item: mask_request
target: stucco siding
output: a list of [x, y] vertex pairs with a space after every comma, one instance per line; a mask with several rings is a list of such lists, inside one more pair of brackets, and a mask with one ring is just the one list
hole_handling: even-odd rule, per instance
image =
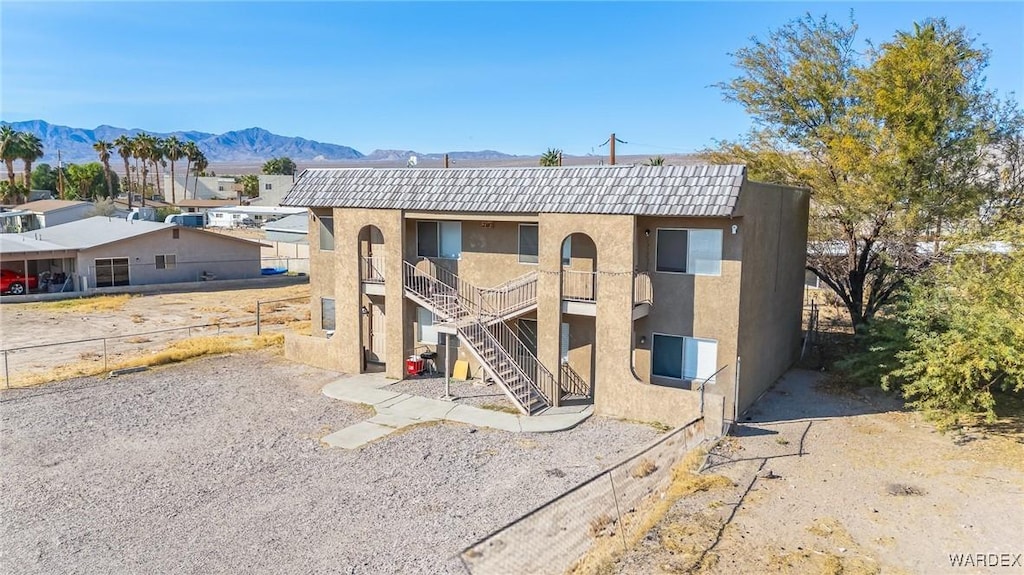
[[[739, 308], [739, 327], [740, 387], [736, 414], [742, 413], [798, 359], [801, 339], [801, 314], [806, 248], [809, 198], [806, 191], [791, 188], [747, 182], [742, 193], [739, 209], [743, 215], [743, 250], [742, 293]], [[732, 418], [734, 414], [727, 411], [727, 417]]]

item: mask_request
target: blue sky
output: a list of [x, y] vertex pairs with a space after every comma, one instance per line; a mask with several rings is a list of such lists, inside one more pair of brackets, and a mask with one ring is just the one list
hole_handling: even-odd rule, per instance
[[347, 145], [366, 153], [378, 148], [413, 149], [422, 152], [492, 149], [519, 154], [536, 154], [551, 146], [572, 154], [605, 153], [599, 146], [613, 130], [625, 142], [619, 153], [651, 154], [693, 150], [746, 132], [750, 122], [738, 105], [723, 102], [714, 84], [735, 75], [728, 53], [807, 11], [845, 20], [851, 9], [861, 29], [859, 37], [880, 43], [924, 18], [944, 16], [954, 25], [964, 26], [992, 50], [987, 83], [1004, 94], [1024, 95], [1024, 3], [702, 3], [696, 2], [446, 3], [98, 2], [0, 2], [0, 120], [38, 119], [87, 129], [102, 124], [155, 131], [190, 130], [217, 132], [259, 126], [279, 134]]

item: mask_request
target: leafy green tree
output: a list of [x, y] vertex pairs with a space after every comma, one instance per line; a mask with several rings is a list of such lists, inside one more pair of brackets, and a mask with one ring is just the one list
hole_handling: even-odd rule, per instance
[[179, 214], [181, 213], [181, 209], [171, 206], [167, 207], [163, 207], [156, 210], [156, 215], [157, 221], [162, 222], [170, 215]]
[[812, 191], [812, 206], [808, 268], [836, 293], [846, 306], [854, 327], [867, 323], [898, 291], [907, 280], [929, 263], [916, 248], [916, 242], [930, 233], [940, 234], [976, 211], [996, 190], [981, 185], [988, 166], [984, 152], [999, 138], [1000, 126], [994, 120], [995, 96], [984, 88], [982, 74], [989, 54], [973, 46], [964, 29], [951, 29], [944, 20], [930, 20], [861, 55], [855, 48], [856, 25], [845, 26], [809, 16], [789, 23], [732, 55], [742, 75], [719, 85], [727, 99], [743, 105], [758, 127], [742, 142], [725, 142], [703, 154], [713, 161], [746, 163], [751, 179], [806, 187]]
[[998, 393], [1024, 395], [1024, 264], [1024, 223], [1007, 221], [994, 234], [960, 244], [946, 263], [935, 266], [910, 283], [906, 294], [888, 307], [890, 312], [873, 322], [863, 335], [870, 343], [864, 351], [840, 363], [840, 367], [856, 378], [871, 382], [881, 381], [884, 387], [900, 391], [910, 401], [910, 405], [938, 415], [941, 422], [948, 423], [965, 414], [983, 413], [990, 422], [995, 416]]
[[543, 167], [553, 167], [561, 165], [561, 160], [562, 150], [554, 148], [549, 148], [540, 156], [539, 165]]
[[89, 201], [104, 195], [106, 179], [104, 175], [102, 163], [94, 162], [84, 164], [69, 164], [66, 168], [69, 183], [72, 189], [72, 193], [68, 195], [70, 199], [75, 199]]
[[32, 189], [43, 190], [57, 191], [58, 172], [53, 167], [46, 163], [36, 165], [33, 171], [30, 180]]
[[296, 164], [288, 157], [282, 157], [278, 158], [273, 158], [264, 163], [261, 170], [263, 174], [272, 175], [294, 175], [296, 170]]
[[243, 193], [250, 198], [254, 198], [259, 196], [259, 176], [255, 174], [246, 174], [235, 178], [236, 183], [242, 184]]

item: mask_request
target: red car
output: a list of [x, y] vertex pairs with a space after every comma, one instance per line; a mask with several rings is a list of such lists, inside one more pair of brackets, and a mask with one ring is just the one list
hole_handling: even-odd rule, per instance
[[22, 295], [26, 293], [27, 289], [36, 289], [38, 286], [38, 281], [36, 277], [26, 277], [15, 271], [3, 268], [0, 272], [0, 292], [5, 293], [9, 293], [12, 295]]

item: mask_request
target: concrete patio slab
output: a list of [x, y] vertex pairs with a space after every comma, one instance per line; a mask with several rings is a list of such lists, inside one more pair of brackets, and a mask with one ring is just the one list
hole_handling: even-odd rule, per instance
[[406, 426], [418, 424], [428, 420], [419, 420], [392, 413], [378, 413], [378, 414], [369, 419], [369, 422], [394, 428], [400, 428]]
[[378, 389], [342, 379], [326, 385], [322, 391], [328, 397], [345, 401], [374, 405], [379, 404], [405, 395], [393, 391], [389, 391], [382, 389]]
[[578, 425], [583, 421], [590, 417], [593, 411], [591, 408], [582, 412], [575, 413], [553, 414], [546, 414], [530, 417], [522, 416], [518, 416], [522, 432], [552, 432], [570, 429]]
[[368, 421], [364, 421], [330, 434], [322, 438], [323, 442], [332, 447], [338, 447], [348, 449], [356, 449], [385, 436], [397, 430], [398, 428], [381, 425]]
[[394, 402], [387, 405], [381, 405], [379, 412], [388, 412], [419, 420], [430, 419], [443, 419], [456, 405], [448, 401], [432, 399], [409, 395], [405, 399], [399, 402]]
[[474, 426], [492, 428], [512, 432], [520, 432], [521, 428], [518, 416], [511, 414], [482, 409], [464, 405], [458, 405], [447, 414], [446, 419]]

